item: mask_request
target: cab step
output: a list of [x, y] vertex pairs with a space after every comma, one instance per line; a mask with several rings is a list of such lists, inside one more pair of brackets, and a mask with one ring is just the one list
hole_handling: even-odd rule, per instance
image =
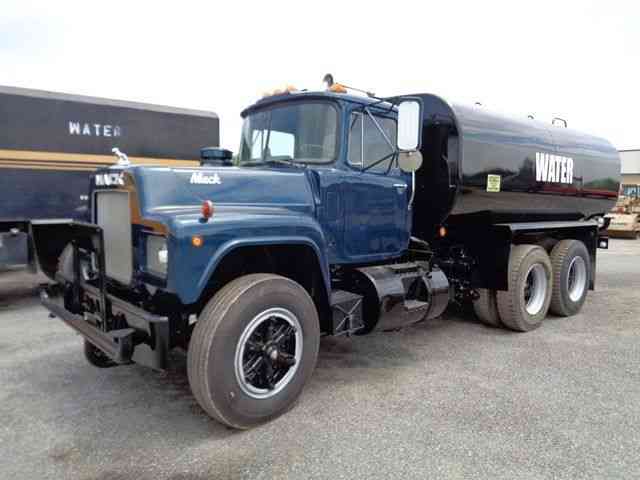
[[364, 327], [362, 308], [362, 303], [363, 297], [361, 295], [343, 290], [334, 290], [331, 295], [332, 323], [332, 335], [351, 335]]

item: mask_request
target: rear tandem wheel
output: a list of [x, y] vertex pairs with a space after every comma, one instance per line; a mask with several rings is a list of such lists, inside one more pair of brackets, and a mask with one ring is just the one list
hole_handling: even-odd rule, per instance
[[514, 245], [511, 250], [508, 271], [508, 291], [497, 291], [497, 304], [501, 320], [509, 328], [516, 331], [526, 332], [538, 328], [546, 316], [551, 300], [553, 279], [551, 262], [547, 253], [542, 247], [535, 245]]
[[554, 314], [566, 317], [578, 313], [584, 304], [588, 292], [591, 275], [591, 260], [586, 247], [582, 241], [567, 239], [559, 242], [555, 245], [550, 255], [553, 269], [553, 290], [550, 309]]
[[478, 289], [479, 297], [473, 303], [474, 312], [478, 318], [483, 324], [494, 327], [501, 327], [502, 325], [499, 314], [497, 304], [497, 295], [495, 290], [487, 289]]

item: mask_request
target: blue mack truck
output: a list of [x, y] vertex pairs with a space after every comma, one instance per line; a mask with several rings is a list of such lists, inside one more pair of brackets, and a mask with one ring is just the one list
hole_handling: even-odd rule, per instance
[[74, 221], [31, 226], [40, 268], [58, 282], [41, 294], [44, 306], [85, 338], [85, 356], [94, 366], [107, 367], [134, 362], [158, 369], [166, 368], [170, 349], [181, 348], [188, 352], [188, 377], [195, 398], [210, 416], [234, 428], [246, 429], [277, 417], [292, 407], [315, 368], [321, 335], [349, 335], [394, 330], [440, 316], [451, 302], [472, 304], [481, 322], [522, 332], [537, 328], [549, 313], [569, 317], [578, 312], [596, 281], [596, 250], [607, 247], [605, 214], [614, 203], [619, 186], [619, 159], [616, 150], [603, 139], [528, 119], [509, 119], [478, 108], [452, 104], [433, 94], [418, 94], [385, 99], [351, 94], [341, 85], [330, 82], [326, 91], [288, 91], [265, 97], [242, 112], [244, 122], [237, 160], [232, 166], [229, 153], [215, 148], [203, 150], [201, 167], [134, 166], [100, 169], [91, 187], [92, 223]]

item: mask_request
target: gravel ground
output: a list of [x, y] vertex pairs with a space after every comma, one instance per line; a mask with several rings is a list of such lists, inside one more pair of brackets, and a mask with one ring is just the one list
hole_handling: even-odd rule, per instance
[[397, 478], [638, 478], [640, 470], [640, 241], [612, 241], [610, 251], [599, 251], [598, 283], [581, 314], [569, 319], [549, 318], [539, 330], [522, 335], [485, 327], [458, 313], [394, 333], [378, 334], [352, 339], [323, 339], [317, 370], [296, 408], [279, 420], [247, 432], [230, 431], [204, 415], [189, 392], [184, 357], [176, 355], [174, 368], [162, 374], [137, 366], [100, 370], [89, 366], [83, 358], [81, 339], [58, 320], [50, 320], [33, 295], [38, 279], [25, 275], [0, 275], [0, 479], [148, 479]]

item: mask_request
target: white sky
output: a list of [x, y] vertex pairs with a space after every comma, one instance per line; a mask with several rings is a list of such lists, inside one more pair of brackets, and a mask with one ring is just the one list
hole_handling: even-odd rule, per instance
[[300, 88], [319, 89], [323, 75], [330, 71], [338, 81], [387, 95], [430, 91], [461, 102], [481, 101], [485, 107], [522, 115], [530, 113], [545, 121], [557, 115], [568, 119], [570, 127], [607, 137], [619, 149], [640, 147], [640, 1], [477, 1], [347, 2], [209, 1], [205, 2], [83, 1], [52, 1], [0, 0], [0, 84], [154, 103], [215, 111], [221, 118], [221, 145], [236, 151], [240, 134], [240, 111], [260, 97], [263, 91], [292, 84]]

